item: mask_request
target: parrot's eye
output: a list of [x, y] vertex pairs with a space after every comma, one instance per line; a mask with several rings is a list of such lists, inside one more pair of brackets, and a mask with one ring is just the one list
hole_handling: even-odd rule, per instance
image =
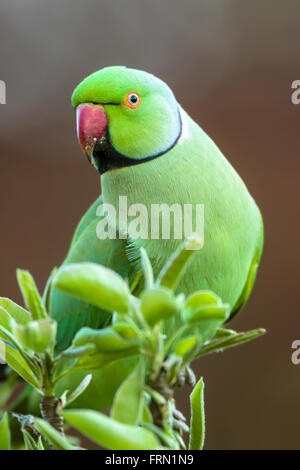
[[131, 108], [136, 108], [140, 106], [141, 100], [140, 95], [136, 92], [135, 92], [132, 91], [127, 94], [125, 102]]

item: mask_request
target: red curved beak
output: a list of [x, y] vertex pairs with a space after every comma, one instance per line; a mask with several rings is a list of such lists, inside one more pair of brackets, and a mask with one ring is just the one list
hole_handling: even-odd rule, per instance
[[82, 149], [90, 161], [92, 160], [92, 155], [93, 149], [96, 143], [106, 131], [108, 124], [108, 122], [104, 107], [101, 105], [89, 103], [82, 103], [77, 108], [77, 134], [80, 145]]

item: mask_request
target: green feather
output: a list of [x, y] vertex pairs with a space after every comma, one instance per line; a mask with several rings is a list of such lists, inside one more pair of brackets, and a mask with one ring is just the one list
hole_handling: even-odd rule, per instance
[[[116, 271], [125, 278], [130, 276], [134, 270], [128, 261], [125, 249], [125, 243], [121, 240], [99, 240], [96, 235], [96, 227], [99, 221], [99, 217], [96, 217], [95, 211], [101, 201], [98, 199], [91, 207], [82, 220], [77, 228], [68, 254], [64, 264], [87, 261], [98, 263], [107, 266]], [[110, 314], [96, 307], [63, 292], [53, 287], [51, 292], [50, 301], [50, 312], [52, 317], [58, 322], [57, 343], [58, 350], [66, 349], [70, 344], [74, 336], [79, 329], [84, 326], [88, 326], [94, 328], [100, 328], [104, 326], [110, 318]]]

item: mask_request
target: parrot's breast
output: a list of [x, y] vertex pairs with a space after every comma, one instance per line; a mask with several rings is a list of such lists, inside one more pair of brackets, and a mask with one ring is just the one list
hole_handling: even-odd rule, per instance
[[[229, 302], [232, 306], [236, 303], [245, 285], [252, 260], [260, 248], [262, 227], [260, 212], [242, 180], [214, 143], [206, 134], [185, 112], [181, 110], [183, 119], [182, 135], [175, 147], [165, 155], [147, 163], [106, 173], [102, 179], [103, 201], [114, 206], [119, 215], [119, 196], [126, 197], [127, 207], [142, 205], [147, 209], [147, 223], [151, 228], [151, 214], [154, 205], [180, 206], [183, 214], [185, 205], [191, 205], [195, 220], [197, 207], [203, 206], [204, 224], [203, 234], [204, 238], [203, 247], [196, 253], [190, 266], [178, 287], [178, 291], [189, 293], [199, 289], [210, 289], [217, 293], [225, 302]], [[173, 238], [165, 239], [153, 239], [150, 228], [148, 238], [128, 240], [130, 254], [142, 247], [146, 249], [157, 273], [182, 240]], [[117, 217], [117, 225], [121, 222]]]

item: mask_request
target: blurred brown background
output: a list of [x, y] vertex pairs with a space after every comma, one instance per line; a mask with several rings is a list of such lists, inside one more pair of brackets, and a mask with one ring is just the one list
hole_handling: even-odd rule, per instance
[[[269, 334], [257, 341], [199, 361], [195, 368], [206, 380], [207, 449], [300, 449], [300, 368], [291, 363], [291, 342], [300, 337], [300, 319], [298, 306], [299, 240], [299, 139], [300, 106], [293, 105], [290, 98], [292, 81], [299, 79], [300, 1], [254, 0], [245, 3], [238, 0], [151, 0], [62, 0], [2, 0], [0, 8], [0, 79], [7, 83], [7, 105], [0, 105], [0, 212], [1, 216], [0, 245], [0, 293], [21, 302], [15, 278], [15, 267], [29, 268], [42, 288], [52, 267], [62, 261], [77, 221], [99, 192], [99, 177], [82, 155], [75, 136], [74, 115], [69, 102], [72, 89], [84, 76], [107, 65], [124, 65], [147, 70], [162, 78], [172, 87], [179, 102], [216, 142], [246, 182], [262, 210], [266, 230], [264, 254], [254, 292], [242, 314], [232, 322], [231, 327], [241, 330], [264, 326]], [[184, 410], [187, 405], [187, 390], [179, 395], [179, 407]]]

